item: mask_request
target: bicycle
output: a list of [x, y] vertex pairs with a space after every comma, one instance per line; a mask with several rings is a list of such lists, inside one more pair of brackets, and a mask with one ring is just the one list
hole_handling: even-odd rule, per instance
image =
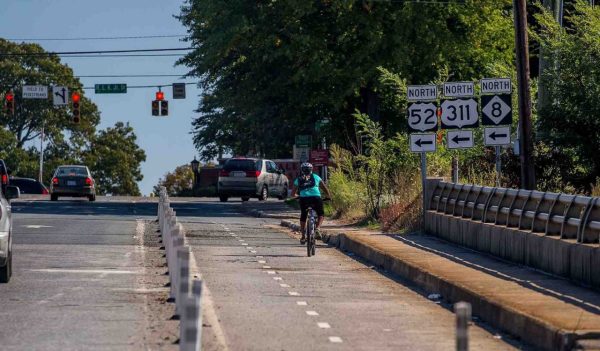
[[316, 239], [315, 235], [316, 223], [317, 219], [316, 212], [309, 206], [307, 209], [308, 216], [307, 217], [305, 228], [306, 233], [307, 255], [309, 257], [314, 256], [316, 252]]

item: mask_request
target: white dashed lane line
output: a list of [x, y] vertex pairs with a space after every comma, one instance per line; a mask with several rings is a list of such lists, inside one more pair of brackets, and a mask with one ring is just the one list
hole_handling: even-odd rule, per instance
[[268, 274], [273, 275], [277, 273], [274, 271], [267, 271]]
[[297, 292], [293, 291], [289, 291], [288, 294], [291, 296], [298, 296], [301, 295]]
[[306, 311], [306, 314], [310, 316], [319, 316], [319, 314], [315, 311]]
[[291, 287], [287, 284], [280, 284], [281, 287], [285, 288], [289, 288]]
[[265, 269], [271, 269], [271, 266], [268, 266], [266, 265], [261, 268]]
[[277, 281], [281, 281], [282, 279], [282, 277], [274, 277], [273, 279]]
[[307, 302], [305, 301], [297, 301], [297, 305], [302, 306], [307, 306]]
[[265, 260], [259, 260], [258, 263], [263, 264], [267, 263], [266, 262]]
[[334, 336], [330, 336], [329, 339], [330, 342], [335, 343], [342, 343], [342, 339], [340, 337]]
[[248, 244], [247, 243], [243, 243], [240, 245], [244, 246], [248, 246]]
[[319, 328], [324, 329], [330, 329], [331, 327], [328, 323], [324, 322], [318, 322], [317, 324]]
[[250, 252], [255, 254], [256, 253], [258, 252], [254, 250], [251, 250]]

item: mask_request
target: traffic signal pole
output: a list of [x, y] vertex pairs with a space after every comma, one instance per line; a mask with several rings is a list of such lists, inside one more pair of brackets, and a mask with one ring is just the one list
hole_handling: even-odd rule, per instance
[[531, 97], [529, 83], [529, 72], [530, 74], [527, 27], [527, 13], [525, 0], [513, 0], [515, 25], [516, 62], [517, 66], [518, 99], [519, 113], [519, 138], [520, 148], [521, 178], [520, 187], [527, 190], [535, 190], [536, 186], [533, 150], [533, 142], [531, 112]]

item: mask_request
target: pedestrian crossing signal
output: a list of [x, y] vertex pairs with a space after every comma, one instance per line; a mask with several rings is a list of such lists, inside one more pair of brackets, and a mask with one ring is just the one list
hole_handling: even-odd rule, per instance
[[168, 114], [168, 101], [166, 100], [162, 100], [161, 102], [160, 100], [161, 110], [161, 116], [167, 116]]
[[159, 101], [157, 100], [153, 100], [152, 103], [152, 115], [155, 116], [159, 116]]

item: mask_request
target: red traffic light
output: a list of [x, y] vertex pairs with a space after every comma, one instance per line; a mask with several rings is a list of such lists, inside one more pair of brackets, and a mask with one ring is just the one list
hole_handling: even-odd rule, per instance
[[77, 92], [73, 92], [71, 96], [71, 99], [73, 103], [76, 103], [80, 101], [80, 94]]
[[160, 91], [158, 92], [156, 92], [156, 100], [161, 101], [164, 99], [164, 93]]
[[12, 92], [8, 92], [5, 96], [5, 98], [7, 102], [11, 102], [14, 101], [14, 94]]

